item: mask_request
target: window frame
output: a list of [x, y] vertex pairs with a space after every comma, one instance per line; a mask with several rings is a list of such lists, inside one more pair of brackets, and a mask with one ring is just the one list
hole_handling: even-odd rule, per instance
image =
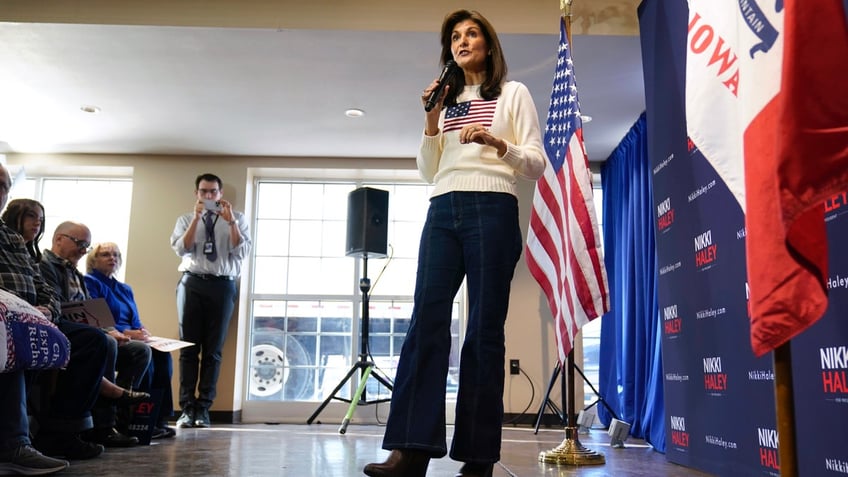
[[[102, 182], [129, 184], [129, 189], [125, 191], [127, 200], [119, 209], [131, 211], [134, 183], [131, 169], [124, 167], [99, 167], [95, 169], [84, 167], [71, 169], [65, 168], [58, 168], [50, 174], [43, 174], [37, 169], [28, 172], [23, 166], [6, 166], [14, 181], [9, 197], [9, 201], [18, 198], [29, 198], [39, 202], [45, 207], [45, 231], [38, 244], [42, 251], [50, 249], [55, 228], [64, 221], [80, 222], [88, 226], [92, 233], [92, 245], [106, 241], [115, 243], [121, 248], [123, 265], [116, 273], [116, 278], [120, 281], [125, 281], [126, 265], [130, 257], [129, 244], [130, 214], [109, 214], [109, 221], [92, 221], [85, 219], [95, 214], [84, 213], [72, 216], [64, 213], [57, 213], [45, 197], [45, 192], [51, 181], [70, 181], [87, 183]], [[113, 230], [117, 221], [115, 217], [124, 218], [125, 226], [120, 233], [105, 235], [96, 233], [107, 229], [102, 225], [108, 223]], [[22, 194], [15, 191], [20, 191], [18, 180], [34, 181], [33, 187]], [[86, 274], [86, 255], [80, 259], [77, 268], [82, 274]], [[60, 210], [66, 208], [71, 201], [64, 200]], [[111, 200], [107, 204], [117, 208], [118, 201]], [[88, 199], [83, 198], [79, 200], [86, 205], [91, 204]], [[80, 210], [87, 210], [84, 206]]]
[[[305, 408], [315, 407], [319, 401], [257, 401], [250, 397], [251, 350], [254, 342], [255, 304], [261, 300], [275, 300], [281, 302], [297, 300], [318, 300], [335, 301], [344, 300], [352, 306], [352, 320], [349, 338], [350, 347], [345, 366], [351, 366], [359, 359], [361, 332], [361, 309], [363, 298], [357, 284], [363, 270], [363, 259], [354, 260], [350, 293], [343, 295], [272, 293], [253, 293], [257, 288], [255, 269], [257, 260], [262, 257], [256, 253], [261, 247], [258, 232], [261, 220], [260, 187], [262, 183], [351, 184], [351, 190], [364, 186], [382, 188], [410, 185], [432, 188], [432, 185], [422, 183], [416, 176], [402, 179], [403, 174], [394, 174], [388, 178], [376, 173], [373, 177], [360, 172], [349, 176], [335, 174], [331, 177], [289, 177], [272, 174], [257, 175], [252, 178], [251, 209], [253, 229], [257, 231], [254, 248], [251, 252], [246, 291], [241, 295], [246, 304], [244, 308], [246, 315], [245, 352], [246, 358], [242, 366], [244, 377], [242, 399], [244, 415], [252, 420], [285, 419], [303, 415]], [[369, 295], [369, 301], [372, 306], [397, 301], [407, 304], [411, 311], [414, 282], [409, 295], [380, 294], [379, 280], [384, 262], [371, 258], [368, 264], [373, 294]], [[465, 305], [464, 286], [456, 299], [458, 306], [459, 333], [455, 336], [459, 344], [464, 337]], [[339, 392], [339, 396], [349, 396], [355, 389], [358, 379], [348, 379], [347, 389]], [[385, 333], [374, 331], [373, 325], [375, 317], [371, 316], [370, 338], [372, 343], [375, 337], [386, 337]], [[399, 352], [399, 346], [389, 333], [389, 343], [395, 358]], [[389, 408], [387, 403], [378, 414], [387, 414]], [[422, 226], [427, 215], [415, 219]], [[390, 228], [396, 220], [390, 211]], [[428, 199], [430, 194], [429, 189], [422, 197]], [[422, 204], [423, 211], [430, 204]], [[343, 257], [343, 249], [338, 253]], [[278, 406], [283, 402], [287, 406]], [[285, 413], [279, 408], [286, 408]], [[391, 369], [391, 377], [395, 372]], [[369, 395], [374, 398], [379, 396]]]

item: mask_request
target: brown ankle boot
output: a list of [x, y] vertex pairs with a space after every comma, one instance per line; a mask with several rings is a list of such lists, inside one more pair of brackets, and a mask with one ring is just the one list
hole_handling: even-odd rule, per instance
[[425, 477], [430, 458], [427, 454], [421, 451], [405, 449], [394, 449], [390, 454], [386, 461], [382, 463], [371, 463], [366, 465], [363, 472], [370, 477]]

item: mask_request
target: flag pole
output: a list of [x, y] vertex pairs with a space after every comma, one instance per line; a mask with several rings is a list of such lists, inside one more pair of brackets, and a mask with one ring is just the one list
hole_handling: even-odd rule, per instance
[[[566, 358], [567, 363], [561, 363], [567, 370], [567, 386], [563, 386], [562, 409], [567, 413], [565, 421], [567, 428], [576, 428], [575, 392], [574, 375], [574, 348], [573, 345]], [[571, 22], [572, 18], [571, 7], [573, 0], [560, 0], [560, 4], [567, 40], [573, 51]], [[566, 374], [562, 374], [564, 378], [563, 383], [566, 382]], [[575, 440], [577, 437], [577, 433], [575, 433]]]
[[569, 45], [572, 45], [571, 22], [572, 18], [571, 7], [574, 0], [560, 0], [560, 6], [562, 18], [565, 25], [566, 35]]
[[795, 427], [794, 397], [790, 343], [786, 342], [774, 349], [773, 355], [775, 378], [775, 392], [780, 476], [793, 477], [798, 475], [796, 450]]
[[[572, 347], [566, 357], [566, 363], [561, 363], [562, 375], [562, 408], [565, 415], [565, 438], [560, 445], [550, 450], [540, 452], [539, 461], [546, 463], [561, 465], [605, 465], [605, 459], [604, 455], [583, 446], [579, 441], [574, 399], [575, 392], [574, 373], [574, 348]], [[571, 5], [573, 0], [560, 0], [560, 8], [568, 44], [572, 45], [571, 38]]]

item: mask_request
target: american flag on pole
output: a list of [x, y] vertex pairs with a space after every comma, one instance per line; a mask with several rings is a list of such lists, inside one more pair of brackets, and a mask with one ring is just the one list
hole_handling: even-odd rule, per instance
[[591, 175], [583, 143], [581, 121], [572, 61], [564, 23], [561, 18], [561, 34], [556, 68], [544, 138], [548, 161], [544, 176], [537, 181], [528, 235], [526, 260], [530, 271], [546, 295], [554, 320], [560, 362], [564, 363], [573, 346], [574, 337], [583, 325], [609, 311], [609, 294], [592, 194]]

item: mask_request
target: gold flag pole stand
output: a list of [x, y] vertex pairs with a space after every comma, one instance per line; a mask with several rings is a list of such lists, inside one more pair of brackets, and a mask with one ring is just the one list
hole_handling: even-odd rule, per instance
[[[604, 455], [583, 446], [578, 437], [578, 429], [575, 422], [574, 389], [574, 352], [572, 348], [567, 357], [567, 363], [563, 367], [562, 382], [563, 388], [562, 392], [563, 398], [567, 402], [567, 406], [562, 406], [566, 413], [565, 439], [560, 445], [550, 450], [539, 452], [539, 461], [550, 464], [565, 465], [605, 465], [605, 459]], [[565, 369], [569, 370], [566, 377]]]
[[[562, 395], [567, 404], [563, 406], [563, 411], [566, 415], [565, 439], [560, 445], [550, 450], [540, 452], [538, 457], [541, 462], [560, 465], [605, 465], [605, 455], [584, 447], [579, 440], [576, 419], [574, 400], [574, 352], [572, 348], [567, 357], [567, 363], [562, 363]], [[570, 30], [571, 14], [571, 0], [559, 0], [569, 45], [571, 45], [571, 34]]]

